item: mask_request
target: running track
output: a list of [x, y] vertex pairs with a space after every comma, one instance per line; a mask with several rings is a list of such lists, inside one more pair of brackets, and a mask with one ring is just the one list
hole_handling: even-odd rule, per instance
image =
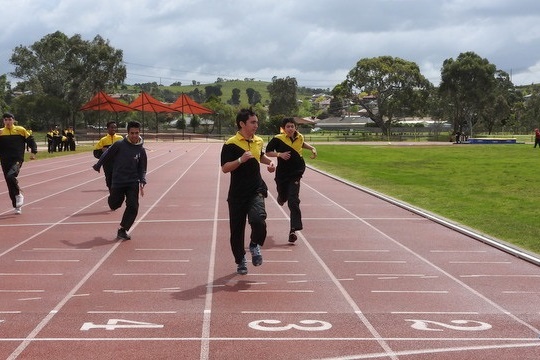
[[269, 235], [263, 249], [264, 265], [256, 268], [249, 266], [249, 275], [239, 276], [230, 251], [226, 197], [230, 175], [221, 173], [219, 164], [220, 143], [146, 143], [149, 159], [148, 185], [130, 241], [120, 242], [114, 239], [123, 208], [115, 212], [108, 210], [103, 176], [90, 169], [95, 160], [89, 152], [24, 163], [19, 179], [26, 195], [22, 215], [13, 215], [3, 179], [0, 188], [0, 359], [436, 359], [538, 359], [540, 354], [540, 267], [378, 197], [309, 169], [303, 180], [301, 196], [305, 228], [294, 246], [287, 244], [288, 208], [277, 206], [272, 175], [263, 171], [271, 192], [267, 202]]

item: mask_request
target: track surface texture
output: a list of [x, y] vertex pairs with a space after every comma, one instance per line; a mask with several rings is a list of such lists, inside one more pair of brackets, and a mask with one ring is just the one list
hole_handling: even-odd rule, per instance
[[539, 266], [351, 185], [308, 168], [304, 176], [300, 193], [304, 227], [294, 245], [288, 244], [288, 208], [277, 205], [273, 175], [263, 170], [264, 177], [271, 191], [267, 199], [268, 237], [262, 252], [264, 264], [253, 268], [248, 255], [248, 275], [237, 275], [229, 243], [228, 213], [226, 199], [230, 177], [219, 170], [220, 143], [202, 142], [146, 143], [149, 158], [148, 181], [130, 241], [116, 241], [116, 232], [124, 207], [114, 212], [108, 209], [104, 177], [90, 168], [96, 161], [89, 152], [24, 163], [19, 180], [26, 199], [21, 216], [12, 213], [4, 181], [0, 184], [0, 359], [437, 359], [540, 359], [540, 275]]

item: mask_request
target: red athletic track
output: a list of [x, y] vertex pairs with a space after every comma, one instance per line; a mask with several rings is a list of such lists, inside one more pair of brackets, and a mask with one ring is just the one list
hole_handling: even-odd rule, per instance
[[539, 267], [377, 197], [312, 170], [307, 170], [300, 190], [305, 227], [294, 247], [287, 243], [288, 209], [277, 205], [272, 175], [263, 170], [272, 194], [267, 200], [269, 234], [263, 250], [264, 264], [257, 268], [250, 266], [248, 276], [238, 276], [230, 249], [226, 197], [230, 175], [221, 173], [219, 163], [220, 143], [146, 143], [149, 157], [148, 184], [137, 221], [131, 231], [132, 241], [120, 242], [114, 239], [123, 208], [115, 212], [108, 211], [103, 175], [90, 169], [95, 160], [90, 153], [24, 163], [19, 179], [26, 198], [22, 216], [12, 214], [4, 182], [0, 183], [0, 359], [431, 359], [539, 359], [540, 350], [540, 274]]

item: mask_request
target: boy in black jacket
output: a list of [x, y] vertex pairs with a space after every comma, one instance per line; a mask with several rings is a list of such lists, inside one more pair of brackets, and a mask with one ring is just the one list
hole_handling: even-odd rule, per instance
[[92, 168], [99, 172], [101, 167], [109, 161], [113, 161], [113, 168], [111, 188], [108, 203], [111, 210], [115, 210], [119, 208], [125, 200], [126, 206], [117, 234], [117, 239], [130, 240], [131, 238], [127, 233], [133, 224], [138, 213], [139, 204], [138, 200], [140, 191], [141, 196], [145, 196], [143, 189], [146, 183], [147, 159], [146, 151], [143, 146], [143, 140], [140, 135], [140, 123], [135, 121], [130, 121], [127, 127], [127, 134], [123, 140], [115, 142], [103, 154], [98, 161]]

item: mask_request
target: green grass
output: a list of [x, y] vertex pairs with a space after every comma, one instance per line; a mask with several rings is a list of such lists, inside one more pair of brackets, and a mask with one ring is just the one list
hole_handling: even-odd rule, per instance
[[318, 156], [317, 160], [305, 159], [309, 164], [353, 182], [385, 194], [464, 225], [480, 232], [516, 245], [540, 255], [540, 229], [537, 206], [540, 199], [539, 192], [540, 149], [533, 149], [532, 145], [483, 145], [429, 146], [333, 145], [317, 144]]

